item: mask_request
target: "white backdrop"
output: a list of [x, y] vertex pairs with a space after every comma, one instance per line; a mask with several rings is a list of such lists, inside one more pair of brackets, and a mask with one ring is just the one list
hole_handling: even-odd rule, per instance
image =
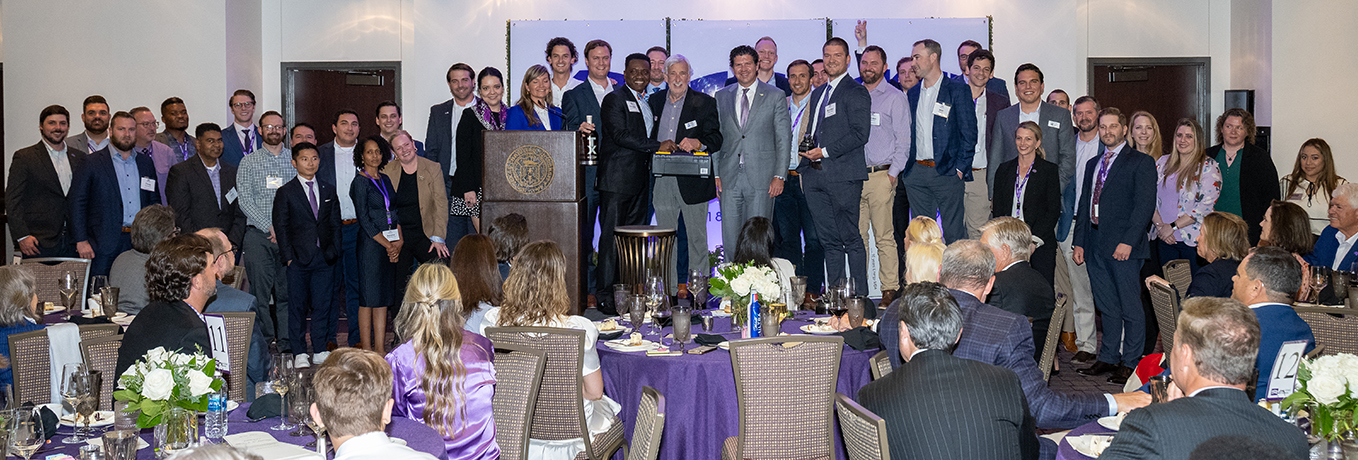
[[[957, 45], [966, 40], [974, 40], [989, 49], [989, 18], [917, 18], [913, 19], [867, 19], [867, 44], [880, 46], [886, 51], [889, 74], [895, 76], [895, 63], [901, 58], [909, 55], [915, 41], [930, 38], [940, 43], [942, 50], [940, 60], [943, 71], [955, 74], [959, 72], [956, 56]], [[854, 29], [857, 19], [837, 19], [831, 21], [834, 33], [847, 41], [851, 47], [856, 47]], [[1006, 72], [999, 70], [1016, 68], [1020, 63], [1010, 63], [997, 56], [1002, 62], [996, 66], [995, 75], [1008, 81], [1013, 79], [1004, 77]], [[851, 60], [850, 73], [858, 76], [857, 63]]]
[[509, 68], [506, 75], [509, 103], [517, 101], [521, 79], [525, 71], [534, 64], [548, 65], [546, 61], [545, 45], [551, 39], [559, 36], [569, 38], [576, 46], [580, 58], [575, 67], [576, 75], [586, 71], [584, 49], [587, 42], [594, 39], [602, 39], [608, 42], [613, 50], [611, 72], [621, 75], [627, 55], [635, 52], [644, 53], [649, 47], [665, 45], [665, 19], [655, 20], [622, 20], [600, 21], [551, 20], [511, 21], [509, 27]]
[[821, 55], [821, 48], [826, 38], [826, 21], [822, 19], [802, 20], [675, 20], [671, 21], [671, 52], [686, 56], [693, 67], [692, 73], [695, 89], [711, 94], [722, 87], [726, 79], [730, 76], [729, 57], [731, 49], [743, 44], [753, 46], [759, 38], [766, 36], [773, 38], [778, 46], [779, 59], [775, 66], [775, 72], [784, 73], [787, 64], [797, 59], [813, 60]]

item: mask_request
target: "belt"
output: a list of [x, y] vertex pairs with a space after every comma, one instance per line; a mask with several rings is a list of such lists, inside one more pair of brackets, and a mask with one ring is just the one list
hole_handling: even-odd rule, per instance
[[924, 166], [931, 167], [935, 167], [936, 163], [932, 160], [917, 160], [916, 163]]
[[873, 173], [881, 171], [886, 171], [890, 169], [891, 165], [881, 165], [879, 166], [869, 166], [867, 169], [869, 173]]
[[347, 220], [342, 220], [342, 224], [345, 225], [349, 225], [358, 223], [357, 219], [345, 219]]
[[983, 171], [987, 169], [985, 168], [972, 168], [973, 173], [974, 172], [979, 171]]
[[795, 170], [788, 170], [788, 176], [799, 176], [800, 174]]
[[130, 233], [131, 229], [131, 227], [129, 226], [125, 226], [121, 227], [121, 232], [126, 233]]

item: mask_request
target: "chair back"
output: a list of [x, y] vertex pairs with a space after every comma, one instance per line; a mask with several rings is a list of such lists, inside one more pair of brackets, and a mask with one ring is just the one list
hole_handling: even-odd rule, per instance
[[1180, 309], [1179, 296], [1174, 286], [1154, 281], [1149, 284], [1149, 291], [1159, 328], [1162, 347], [1167, 350], [1173, 347], [1173, 336], [1177, 326], [1177, 317]]
[[1350, 309], [1339, 309], [1328, 307], [1294, 307], [1299, 316], [1309, 325], [1316, 340], [1318, 348], [1324, 347], [1323, 354], [1336, 354], [1341, 353], [1358, 354], [1358, 310]]
[[209, 314], [224, 317], [228, 355], [232, 371], [226, 374], [228, 385], [228, 398], [237, 401], [245, 401], [247, 393], [248, 379], [246, 372], [254, 330], [255, 312], [218, 312]]
[[889, 374], [892, 370], [889, 354], [884, 349], [871, 357], [869, 361], [873, 381], [879, 379]]
[[228, 285], [236, 289], [240, 290], [245, 282], [245, 267], [237, 265], [232, 268], [223, 278], [223, 283]]
[[[57, 257], [49, 258], [33, 258], [21, 260], [20, 264], [29, 270], [34, 275], [36, 283], [36, 293], [40, 305], [45, 302], [52, 302], [57, 305], [62, 305], [59, 289], [59, 283], [64, 271], [74, 271], [79, 278], [77, 282], [80, 287], [80, 291], [77, 298], [80, 303], [88, 298], [90, 259]], [[79, 304], [74, 308], [80, 308]]]
[[16, 406], [23, 403], [44, 404], [51, 402], [51, 361], [49, 352], [50, 346], [46, 329], [42, 329], [23, 333], [9, 335], [8, 339], [13, 380], [13, 393], [15, 397], [13, 402]]
[[663, 433], [666, 409], [664, 396], [657, 390], [649, 386], [642, 386], [642, 393], [638, 406], [636, 421], [632, 434], [630, 451], [624, 456], [625, 460], [656, 460]]
[[843, 394], [836, 393], [835, 397], [836, 411], [838, 415], [842, 434], [849, 460], [890, 460], [885, 420], [860, 405]]
[[496, 372], [496, 382], [493, 400], [493, 410], [496, 427], [496, 439], [501, 451], [500, 458], [504, 460], [527, 460], [530, 429], [547, 359], [545, 352], [515, 344], [504, 343], [496, 346], [493, 364]]
[[94, 338], [82, 338], [81, 346], [82, 356], [85, 364], [88, 369], [101, 372], [103, 378], [98, 410], [112, 410], [112, 396], [117, 384], [118, 375], [115, 375], [117, 359], [122, 337], [118, 335], [111, 335]]
[[739, 435], [736, 442], [734, 458], [829, 458], [833, 456], [833, 404], [843, 347], [843, 336], [807, 336], [795, 335], [731, 341], [730, 350], [739, 408]]
[[78, 326], [79, 333], [82, 343], [94, 339], [120, 335], [121, 330], [121, 326], [117, 324], [90, 324]]
[[1187, 291], [1192, 281], [1192, 271], [1190, 262], [1186, 259], [1176, 259], [1165, 263], [1163, 267], [1164, 277], [1176, 291], [1178, 301], [1186, 298]]
[[1064, 321], [1067, 314], [1067, 306], [1070, 300], [1062, 294], [1058, 294], [1058, 299], [1050, 321], [1046, 336], [1043, 338], [1044, 344], [1039, 366], [1042, 370], [1044, 380], [1049, 380], [1050, 374], [1052, 369], [1058, 346], [1059, 338]]

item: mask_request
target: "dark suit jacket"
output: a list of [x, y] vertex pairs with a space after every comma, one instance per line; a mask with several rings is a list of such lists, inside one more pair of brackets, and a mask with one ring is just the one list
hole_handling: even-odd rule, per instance
[[334, 264], [339, 255], [339, 245], [342, 240], [339, 203], [335, 187], [317, 179], [318, 218], [312, 216], [309, 198], [299, 175], [282, 186], [277, 192], [273, 205], [272, 218], [278, 245], [284, 263], [296, 261], [304, 267], [316, 268]]
[[[1327, 226], [1316, 240], [1311, 253], [1304, 256], [1308, 264], [1328, 267], [1332, 267], [1339, 247], [1339, 242], [1336, 236], [1339, 230], [1332, 226]], [[1353, 263], [1358, 260], [1358, 244], [1355, 244], [1343, 258], [1339, 266], [1341, 270], [1349, 270]]]
[[116, 367], [116, 375], [121, 375], [132, 365], [141, 360], [146, 352], [157, 347], [163, 347], [168, 351], [179, 351], [185, 353], [196, 353], [200, 347], [205, 354], [211, 354], [210, 341], [206, 325], [193, 308], [184, 301], [165, 302], [155, 301], [149, 303], [127, 328], [119, 349]]
[[1132, 247], [1130, 259], [1145, 259], [1149, 257], [1149, 248], [1147, 234], [1155, 207], [1156, 171], [1152, 157], [1131, 148], [1129, 143], [1125, 143], [1111, 165], [1102, 189], [1100, 200], [1099, 247], [1085, 247], [1087, 237], [1092, 229], [1091, 215], [1093, 191], [1103, 155], [1108, 146], [1100, 145], [1100, 153], [1086, 163], [1081, 200], [1078, 204], [1077, 221], [1075, 226], [1073, 246], [1084, 248], [1086, 258], [1094, 255], [1111, 258], [1118, 244], [1127, 244]]
[[[455, 141], [457, 145], [456, 160], [458, 169], [451, 179], [451, 187], [447, 189], [449, 196], [458, 197], [463, 197], [466, 192], [480, 191], [484, 164], [482, 132], [487, 130], [473, 107], [463, 111], [462, 117], [458, 126], [458, 134]], [[508, 110], [507, 106], [502, 105], [500, 110]]]
[[[1009, 98], [996, 92], [986, 89], [986, 125], [982, 132], [985, 138], [983, 145], [989, 148], [993, 139], [993, 130], [1000, 111], [1010, 107]], [[987, 168], [993, 168], [997, 164], [991, 163], [988, 156]]]
[[1008, 268], [996, 273], [993, 286], [986, 303], [1002, 310], [1032, 319], [1033, 330], [1047, 330], [1055, 305], [1055, 296], [1053, 287], [1028, 261], [1020, 261]]
[[[316, 178], [328, 185], [337, 186], [337, 174], [335, 160], [336, 150], [334, 141], [318, 146], [319, 167]], [[355, 145], [355, 149], [361, 151], [362, 147], [362, 139], [360, 139], [358, 145]], [[352, 159], [345, 159], [345, 165], [352, 164]], [[393, 157], [392, 161], [395, 161]]]
[[[386, 174], [379, 172], [375, 181], [360, 173], [354, 179], [350, 187], [350, 196], [356, 207], [356, 213], [362, 236], [370, 239], [385, 230], [396, 228], [400, 223], [394, 203], [388, 204], [387, 200], [394, 200], [396, 194], [394, 186]], [[387, 192], [385, 199], [377, 187], [380, 187]], [[389, 204], [391, 210], [390, 215], [387, 211]], [[388, 214], [392, 222], [387, 222]]]
[[1193, 275], [1191, 283], [1187, 291], [1187, 297], [1205, 296], [1210, 297], [1231, 297], [1233, 290], [1233, 278], [1236, 274], [1240, 261], [1231, 259], [1220, 258], [1203, 266]]
[[1213, 437], [1231, 435], [1242, 436], [1277, 447], [1298, 459], [1308, 458], [1308, 445], [1306, 436], [1302, 431], [1252, 402], [1243, 391], [1227, 388], [1214, 388], [1202, 391], [1197, 396], [1181, 398], [1166, 403], [1154, 404], [1131, 411], [1126, 417], [1112, 443], [1099, 458], [1103, 460], [1134, 459], [1186, 459], [1199, 444]]
[[[240, 130], [238, 130], [234, 122], [230, 122], [221, 132], [223, 140], [223, 152], [219, 160], [234, 167], [238, 167], [245, 154], [240, 139]], [[254, 132], [254, 149], [252, 153], [262, 147], [262, 137], [258, 130], [258, 126], [252, 126]]]
[[[963, 312], [963, 333], [952, 355], [1006, 368], [1018, 375], [1037, 426], [1046, 429], [1069, 429], [1111, 414], [1105, 397], [1098, 394], [1063, 394], [1052, 391], [1042, 377], [1042, 373], [1033, 357], [1035, 349], [1030, 325], [1025, 318], [982, 303], [971, 294], [956, 290], [950, 290]], [[899, 312], [895, 303], [884, 312], [879, 328], [879, 335], [894, 368], [900, 365], [899, 342]]]
[[451, 185], [451, 178], [448, 173], [451, 165], [456, 164], [453, 156], [454, 140], [454, 134], [452, 130], [452, 111], [455, 106], [455, 99], [451, 99], [431, 107], [425, 138], [425, 153], [424, 157], [437, 163], [441, 166], [442, 171], [445, 182], [445, 189]]
[[[1260, 184], [1277, 183], [1279, 178], [1275, 165], [1269, 154], [1260, 147], [1247, 142], [1235, 161], [1242, 161], [1239, 182], [1241, 186], [1238, 191], [1241, 204], [1242, 217], [1249, 225], [1249, 237], [1251, 246], [1257, 245], [1261, 232], [1261, 224], [1264, 215], [1273, 200], [1281, 199], [1280, 187], [1267, 187]], [[1217, 160], [1224, 176], [1226, 168], [1222, 145], [1218, 144], [1208, 149], [1206, 155]], [[1224, 189], [1220, 193], [1228, 193]]]
[[[605, 97], [598, 125], [600, 142], [597, 181], [598, 191], [632, 195], [645, 193], [649, 186], [650, 164], [651, 157], [659, 148], [660, 142], [653, 139], [645, 128], [645, 122], [639, 104], [645, 103], [639, 101], [625, 85], [619, 85]], [[629, 103], [638, 104], [636, 112], [630, 110]], [[589, 90], [586, 84], [576, 87]]]
[[[807, 115], [812, 117], [810, 122], [814, 124], [819, 119], [816, 136], [818, 145], [828, 151], [828, 156], [822, 160], [820, 170], [813, 173], [810, 160], [801, 156], [797, 170], [803, 174], [823, 174], [828, 181], [866, 181], [868, 177], [865, 156], [865, 146], [870, 136], [872, 105], [871, 95], [867, 89], [859, 83], [846, 76], [834, 90], [822, 111], [821, 100], [829, 84], [818, 87], [811, 94]], [[821, 112], [828, 111], [829, 104], [836, 105], [835, 115], [821, 118]]]
[[[919, 136], [931, 136], [933, 143], [933, 157], [939, 175], [954, 174], [957, 170], [962, 172], [964, 180], [972, 181], [972, 167], [978, 133], [976, 123], [974, 102], [968, 85], [949, 78], [940, 77], [937, 103], [951, 105], [948, 117], [933, 115], [932, 133], [921, 133], [914, 129], [911, 130], [910, 160], [902, 174], [908, 174], [918, 157], [915, 139]], [[923, 80], [908, 90], [907, 95], [912, 116], [917, 113]]]
[[1317, 343], [1310, 327], [1296, 312], [1291, 305], [1276, 303], [1268, 303], [1261, 305], [1254, 305], [1250, 308], [1259, 323], [1261, 333], [1256, 365], [1259, 375], [1256, 384], [1256, 393], [1252, 401], [1267, 397], [1269, 378], [1283, 342], [1306, 340], [1305, 354], [1313, 351]]
[[[593, 116], [595, 127], [601, 126], [601, 107], [599, 101], [595, 98], [591, 84], [586, 76], [586, 81], [565, 92], [562, 97], [563, 129], [571, 131], [577, 130], [580, 124], [585, 122], [587, 116]], [[613, 86], [609, 91], [613, 92], [626, 86], [620, 84]]]
[[[1012, 104], [1011, 96], [1008, 92], [1007, 84], [1005, 80], [997, 77], [992, 77], [987, 83], [986, 88], [988, 92], [992, 92], [1001, 95], [999, 96], [1004, 99], [1006, 107]], [[945, 72], [945, 76], [952, 80], [965, 85], [969, 85], [966, 76], [961, 74], [949, 74]]]
[[942, 350], [926, 350], [917, 354], [898, 371], [870, 383], [859, 391], [857, 402], [885, 420], [891, 453], [899, 458], [918, 459], [1037, 459], [1039, 449], [1034, 424], [1017, 377], [1004, 368], [953, 356]]
[[[1044, 102], [1039, 102], [1039, 125], [1042, 131], [1042, 147], [1045, 153], [1045, 158], [1059, 167], [1060, 186], [1062, 190], [1073, 179], [1076, 172], [1076, 144], [1077, 132], [1070, 129], [1073, 124], [1069, 110]], [[1021, 105], [1015, 104], [999, 112], [992, 127], [987, 152], [989, 165], [997, 165], [1017, 157], [1018, 153], [1015, 137], [1019, 124]], [[988, 172], [992, 192], [999, 189], [994, 180], [994, 170]]]
[[[55, 168], [42, 141], [38, 143], [16, 151], [12, 158], [5, 190], [5, 205], [12, 238], [18, 238], [30, 235], [36, 238], [39, 247], [52, 248], [58, 244], [61, 233], [68, 230], [69, 220], [68, 206], [69, 192], [63, 192]], [[81, 169], [88, 155], [67, 145], [66, 151], [72, 174], [72, 192], [77, 174]]]
[[[101, 244], [117, 241], [120, 236], [123, 223], [123, 205], [110, 147], [93, 153], [86, 157], [83, 168], [76, 170], [71, 189], [71, 223], [75, 242], [89, 241], [95, 253], [102, 253]], [[140, 178], [153, 180], [157, 177], [152, 159], [146, 156], [133, 154]], [[149, 191], [139, 188], [140, 208], [160, 203], [159, 188], [164, 185], [157, 183], [153, 190]], [[115, 247], [110, 244], [109, 250]]]
[[[1056, 244], [1056, 226], [1061, 215], [1062, 203], [1058, 166], [1039, 157], [1034, 162], [1023, 196], [1023, 219], [1029, 226], [1033, 234], [1042, 239], [1045, 244]], [[1018, 158], [999, 164], [995, 169], [995, 193], [992, 199], [992, 217], [1010, 216], [1013, 205], [1015, 185], [1018, 180]]]
[[[687, 90], [679, 118], [674, 140], [676, 144], [684, 138], [693, 138], [702, 143], [709, 155], [721, 149], [723, 140], [716, 101], [713, 97], [697, 91]], [[715, 180], [694, 176], [676, 176], [681, 196], [686, 204], [696, 204], [710, 201], [716, 197]], [[653, 114], [658, 118], [662, 116], [664, 108], [668, 100], [668, 88], [652, 94], [648, 100]], [[658, 119], [653, 127], [652, 137], [659, 142], [660, 123]], [[697, 123], [692, 130], [685, 126], [690, 122]]]
[[[773, 81], [766, 82], [784, 91], [786, 96], [791, 96], [792, 92], [789, 81], [784, 74], [775, 72], [774, 75]], [[737, 80], [733, 75], [725, 81], [724, 85], [728, 86], [737, 83]]]
[[[219, 178], [221, 194], [217, 195], [213, 188], [207, 170], [200, 157], [196, 155], [171, 167], [168, 175], [166, 187], [169, 204], [175, 211], [176, 223], [182, 233], [191, 233], [200, 229], [214, 227], [221, 228], [233, 245], [241, 245], [246, 223], [246, 217], [239, 207], [239, 198], [230, 192], [236, 188], [237, 168], [219, 160]], [[229, 201], [227, 195], [233, 196]]]

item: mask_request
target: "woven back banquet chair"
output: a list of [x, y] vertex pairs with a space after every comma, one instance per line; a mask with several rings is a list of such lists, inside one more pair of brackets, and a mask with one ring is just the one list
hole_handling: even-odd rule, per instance
[[23, 403], [44, 404], [51, 402], [51, 368], [49, 351], [50, 347], [47, 331], [43, 329], [8, 336], [13, 383], [13, 390], [15, 407]]
[[526, 460], [530, 430], [534, 416], [534, 412], [547, 358], [545, 352], [515, 344], [502, 343], [496, 346], [493, 364], [496, 372], [496, 381], [493, 399], [493, 410], [496, 428], [496, 440], [500, 447], [502, 460]]
[[875, 380], [882, 378], [892, 371], [889, 354], [884, 350], [872, 356], [869, 360], [872, 379]]
[[624, 460], [656, 460], [663, 433], [666, 409], [664, 396], [650, 386], [642, 386], [642, 393], [638, 406], [637, 417], [629, 447], [624, 446]]
[[101, 372], [102, 380], [98, 410], [112, 410], [112, 396], [117, 384], [117, 377], [115, 373], [119, 347], [121, 346], [121, 335], [111, 335], [102, 337], [82, 339], [81, 350], [84, 363], [89, 370]]
[[[34, 275], [36, 282], [36, 292], [40, 305], [45, 302], [52, 302], [57, 305], [62, 305], [59, 289], [59, 283], [65, 271], [74, 271], [78, 277], [76, 285], [80, 286], [76, 302], [82, 302], [89, 297], [87, 292], [91, 259], [55, 257], [49, 258], [36, 258], [24, 259], [19, 263]], [[73, 309], [82, 308], [79, 303]]]
[[1050, 375], [1057, 351], [1062, 325], [1068, 312], [1066, 307], [1069, 299], [1062, 295], [1058, 295], [1059, 298], [1052, 315], [1046, 337], [1042, 338], [1044, 342], [1043, 350], [1039, 364], [1039, 366], [1042, 370], [1044, 380], [1049, 380]]
[[486, 337], [498, 346], [508, 344], [544, 351], [548, 357], [535, 408], [535, 416], [530, 429], [530, 438], [544, 440], [584, 439], [585, 450], [575, 458], [582, 459], [602, 460], [612, 456], [622, 445], [624, 427], [620, 419], [614, 416], [607, 431], [591, 438], [588, 423], [585, 418], [582, 394], [583, 382], [582, 374], [585, 331], [576, 329], [537, 327], [492, 327], [486, 329]]
[[809, 336], [795, 335], [731, 341], [730, 350], [739, 410], [739, 435], [725, 439], [722, 449], [723, 460], [750, 459], [830, 459], [834, 455], [833, 438], [833, 404], [843, 347], [843, 336]]
[[245, 267], [237, 265], [232, 268], [222, 279], [223, 283], [228, 285], [238, 290], [242, 289], [246, 279], [245, 274]]
[[80, 338], [82, 342], [94, 339], [120, 335], [122, 328], [119, 324], [88, 324], [78, 326]]
[[1159, 328], [1162, 347], [1167, 350], [1173, 347], [1173, 338], [1177, 325], [1177, 317], [1180, 310], [1180, 298], [1174, 285], [1167, 285], [1157, 281], [1149, 283], [1149, 292]]
[[840, 423], [840, 428], [845, 445], [849, 460], [890, 460], [885, 420], [860, 405], [843, 394], [836, 393], [835, 398], [836, 410]]
[[1352, 309], [1340, 309], [1328, 307], [1294, 307], [1299, 316], [1309, 325], [1316, 340], [1318, 348], [1323, 347], [1323, 355], [1342, 353], [1358, 354], [1358, 312]]
[[[231, 372], [226, 377], [228, 384], [228, 399], [239, 401], [246, 401], [248, 378], [246, 372], [253, 336], [256, 313], [248, 312], [217, 312], [209, 314], [224, 317], [228, 357], [231, 367]], [[206, 354], [211, 350], [204, 350]]]
[[1177, 300], [1181, 301], [1186, 298], [1187, 291], [1192, 281], [1192, 271], [1190, 262], [1186, 259], [1176, 259], [1165, 263], [1163, 267], [1164, 277], [1174, 289], [1177, 295]]

